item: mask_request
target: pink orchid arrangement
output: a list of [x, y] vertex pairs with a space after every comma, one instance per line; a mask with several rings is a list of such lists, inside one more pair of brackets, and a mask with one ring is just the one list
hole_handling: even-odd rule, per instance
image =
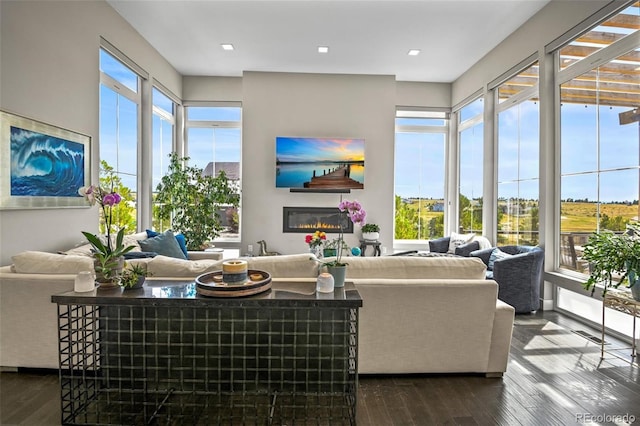
[[79, 195], [83, 196], [91, 205], [100, 204], [105, 222], [106, 238], [106, 245], [102, 242], [98, 236], [84, 231], [82, 233], [93, 246], [95, 255], [99, 264], [95, 271], [102, 273], [105, 277], [110, 278], [113, 274], [113, 270], [117, 268], [117, 259], [134, 248], [134, 246], [125, 247], [123, 243], [125, 228], [121, 228], [118, 232], [116, 237], [115, 246], [111, 238], [111, 231], [113, 220], [113, 215], [112, 208], [122, 201], [122, 197], [115, 191], [107, 191], [99, 186], [92, 185], [83, 187], [78, 190]]
[[342, 263], [341, 259], [343, 250], [344, 222], [347, 218], [352, 221], [354, 225], [359, 225], [361, 226], [365, 224], [366, 212], [358, 201], [353, 201], [343, 200], [339, 203], [338, 208], [341, 213], [340, 224], [340, 232], [337, 243], [337, 251], [336, 260], [325, 264], [332, 266], [343, 266], [347, 263]]

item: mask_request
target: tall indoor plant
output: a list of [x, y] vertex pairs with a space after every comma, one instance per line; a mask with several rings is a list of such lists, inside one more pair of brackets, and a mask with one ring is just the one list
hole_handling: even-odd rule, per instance
[[584, 246], [583, 259], [589, 262], [590, 276], [584, 284], [585, 289], [590, 290], [592, 295], [595, 291], [597, 284], [603, 284], [603, 294], [610, 288], [617, 288], [626, 282], [631, 289], [634, 298], [640, 301], [640, 283], [638, 283], [640, 274], [640, 224], [635, 222], [627, 224], [627, 231], [620, 235], [608, 230], [603, 230], [590, 236], [588, 241]]
[[237, 207], [239, 203], [239, 195], [237, 187], [222, 170], [217, 176], [205, 175], [202, 169], [188, 164], [189, 157], [179, 158], [176, 153], [171, 153], [168, 173], [163, 177], [157, 187], [157, 194], [155, 200], [156, 209], [159, 219], [170, 220], [174, 232], [180, 232], [185, 236], [187, 248], [191, 250], [199, 250], [206, 246], [207, 242], [217, 237], [223, 229], [219, 212], [220, 206], [230, 206]]

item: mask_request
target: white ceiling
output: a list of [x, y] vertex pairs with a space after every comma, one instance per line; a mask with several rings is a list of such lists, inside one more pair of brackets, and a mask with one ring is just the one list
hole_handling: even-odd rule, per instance
[[[181, 75], [198, 76], [240, 76], [245, 71], [393, 75], [400, 81], [452, 82], [544, 6], [550, 0], [451, 0], [447, 1], [425, 0], [404, 1], [324, 0], [255, 1], [171, 0], [157, 1], [135, 0], [108, 0], [109, 4], [135, 28]], [[319, 45], [330, 46], [329, 54], [316, 53]], [[221, 43], [232, 43], [235, 51], [222, 51]], [[421, 49], [420, 56], [407, 56], [409, 49]]]

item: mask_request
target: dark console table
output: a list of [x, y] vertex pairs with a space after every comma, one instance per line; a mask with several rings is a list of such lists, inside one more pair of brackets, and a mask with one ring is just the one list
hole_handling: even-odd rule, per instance
[[69, 292], [51, 297], [58, 307], [62, 423], [90, 425], [105, 424], [135, 425], [142, 424], [206, 424], [355, 424], [357, 381], [358, 308], [362, 306], [362, 301], [352, 282], [330, 294], [315, 293], [315, 282], [274, 282], [271, 290], [257, 295], [241, 298], [208, 298], [197, 294], [195, 282], [147, 281], [142, 289], [125, 291], [119, 288], [81, 293]]

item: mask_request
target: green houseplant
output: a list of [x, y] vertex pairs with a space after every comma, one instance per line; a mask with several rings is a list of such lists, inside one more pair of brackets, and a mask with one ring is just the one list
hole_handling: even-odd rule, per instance
[[145, 268], [139, 265], [128, 265], [126, 263], [120, 278], [120, 285], [126, 289], [132, 289], [141, 288], [143, 285], [146, 277], [150, 275]]
[[110, 188], [106, 189], [104, 187], [91, 185], [87, 187], [82, 187], [77, 191], [81, 195], [92, 205], [98, 204], [100, 206], [106, 235], [104, 243], [98, 235], [83, 231], [81, 232], [92, 246], [95, 260], [96, 281], [100, 282], [102, 287], [116, 286], [116, 281], [124, 263], [123, 255], [132, 250], [134, 246], [124, 246], [124, 239], [125, 227], [121, 227], [118, 231], [114, 242], [111, 235], [114, 219], [114, 209], [122, 200], [122, 196], [114, 189], [112, 180]]
[[217, 237], [223, 229], [219, 211], [220, 206], [230, 206], [237, 207], [239, 203], [239, 195], [237, 185], [228, 179], [222, 170], [217, 176], [205, 175], [201, 168], [187, 165], [189, 157], [179, 158], [177, 154], [171, 152], [168, 172], [161, 180], [157, 187], [157, 192], [154, 205], [155, 212], [161, 220], [169, 220], [174, 232], [180, 232], [185, 236], [187, 248], [191, 250], [200, 250], [205, 247], [207, 242]]
[[362, 238], [365, 240], [373, 241], [377, 241], [378, 240], [380, 235], [379, 233], [380, 229], [379, 225], [372, 223], [368, 223], [364, 225], [363, 225], [361, 229], [362, 231]]
[[640, 285], [638, 281], [640, 273], [640, 225], [636, 222], [627, 225], [627, 231], [620, 235], [608, 230], [603, 230], [590, 236], [588, 241], [584, 246], [583, 259], [589, 262], [590, 276], [584, 284], [584, 288], [594, 293], [597, 284], [603, 284], [603, 294], [610, 288], [616, 288], [627, 282], [636, 300], [640, 300]]
[[361, 227], [363, 233], [375, 232], [379, 232], [381, 230], [380, 229], [379, 225], [371, 223], [368, 223], [364, 225]]

